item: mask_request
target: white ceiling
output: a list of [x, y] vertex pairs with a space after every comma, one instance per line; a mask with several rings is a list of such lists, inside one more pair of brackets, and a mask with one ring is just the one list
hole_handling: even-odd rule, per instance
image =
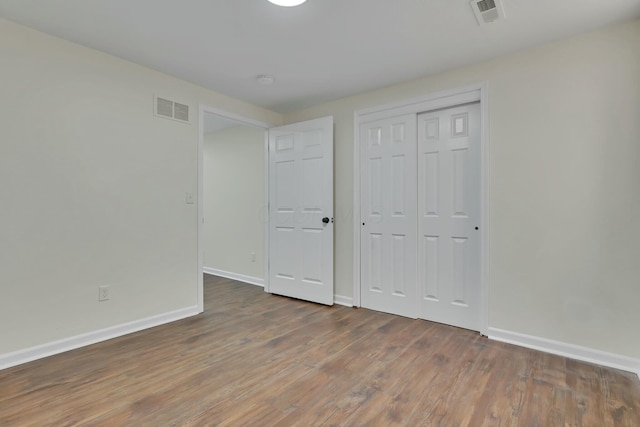
[[[467, 0], [310, 0], [298, 7], [282, 8], [261, 0], [0, 0], [0, 16], [37, 29], [126, 59], [181, 78], [222, 93], [280, 112], [285, 112], [450, 69], [583, 32], [615, 22], [640, 17], [640, 0], [502, 0], [507, 18], [485, 26], [479, 26]], [[270, 86], [261, 86], [254, 80], [259, 73], [275, 75], [275, 83]]]

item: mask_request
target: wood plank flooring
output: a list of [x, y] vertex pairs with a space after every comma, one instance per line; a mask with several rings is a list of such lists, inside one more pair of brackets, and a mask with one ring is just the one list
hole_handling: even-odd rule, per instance
[[0, 372], [0, 426], [440, 426], [617, 426], [640, 427], [640, 380], [632, 374], [487, 340], [472, 332], [425, 321], [408, 319], [362, 309], [322, 306], [266, 294], [259, 287], [205, 275], [205, 314], [5, 370]]

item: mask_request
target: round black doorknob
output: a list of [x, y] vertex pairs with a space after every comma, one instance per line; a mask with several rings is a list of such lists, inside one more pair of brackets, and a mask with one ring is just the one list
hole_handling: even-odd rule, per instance
[[324, 217], [322, 220], [322, 221], [324, 224], [328, 224], [330, 221], [331, 220], [327, 217]]
[[475, 227], [475, 230], [479, 230], [479, 227]]

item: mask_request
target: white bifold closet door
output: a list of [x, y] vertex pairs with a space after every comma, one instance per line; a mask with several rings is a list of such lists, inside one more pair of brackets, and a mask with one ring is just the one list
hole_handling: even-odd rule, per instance
[[363, 124], [360, 128], [361, 168], [361, 302], [363, 307], [414, 318], [418, 317], [417, 280], [417, 209], [416, 114], [402, 116]]
[[360, 125], [361, 168], [361, 303], [363, 307], [413, 318], [417, 317], [475, 330], [480, 329], [480, 234], [479, 230], [480, 200], [480, 103], [476, 103], [419, 114], [411, 114], [367, 122]]
[[419, 168], [418, 194], [419, 204], [419, 235], [418, 256], [420, 293], [420, 317], [425, 319], [479, 331], [480, 322], [480, 208], [480, 103], [466, 105], [418, 115], [418, 146]]

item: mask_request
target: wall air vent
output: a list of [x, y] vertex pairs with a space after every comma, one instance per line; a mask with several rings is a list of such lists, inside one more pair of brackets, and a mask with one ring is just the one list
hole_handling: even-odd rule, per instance
[[470, 4], [477, 19], [480, 25], [488, 24], [505, 17], [504, 10], [502, 6], [501, 0], [472, 0]]
[[189, 114], [189, 105], [176, 102], [162, 97], [154, 96], [154, 114], [159, 117], [167, 118], [179, 121], [185, 123], [190, 123]]

